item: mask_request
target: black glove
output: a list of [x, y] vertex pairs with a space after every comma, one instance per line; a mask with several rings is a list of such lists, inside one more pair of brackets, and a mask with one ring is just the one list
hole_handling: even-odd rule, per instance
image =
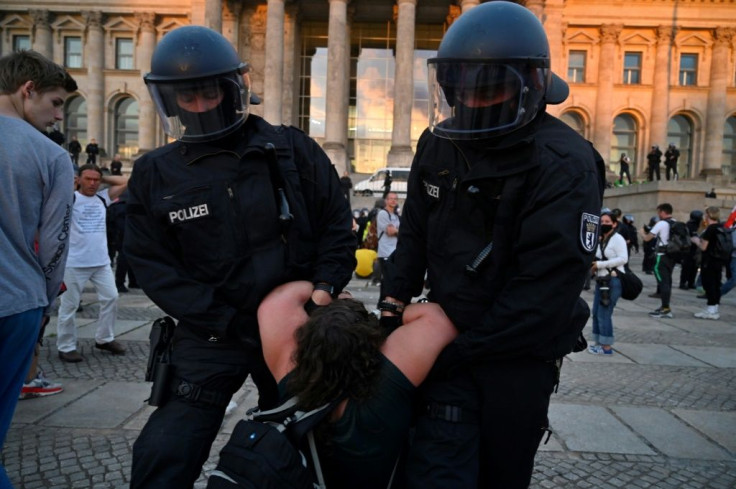
[[402, 325], [402, 317], [396, 315], [392, 316], [384, 315], [379, 318], [379, 323], [381, 327], [385, 332], [387, 336], [390, 334], [400, 326]]
[[309, 316], [311, 316], [313, 312], [319, 308], [324, 306], [316, 304], [310, 296], [309, 300], [304, 304], [304, 309]]

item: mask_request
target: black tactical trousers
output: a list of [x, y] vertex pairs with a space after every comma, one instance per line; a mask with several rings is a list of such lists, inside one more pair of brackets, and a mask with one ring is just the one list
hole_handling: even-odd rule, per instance
[[[171, 393], [167, 402], [153, 413], [134, 444], [132, 468], [131, 489], [191, 488], [200, 475], [202, 466], [208, 456], [213, 441], [219, 430], [228, 401], [244, 382], [249, 373], [259, 388], [259, 404], [263, 406], [274, 405], [278, 398], [276, 384], [263, 361], [260, 348], [234, 341], [209, 342], [206, 334], [178, 326], [175, 333], [172, 360], [174, 371], [170, 384]], [[220, 403], [207, 402], [194, 396], [184, 397], [175, 393], [182, 380], [193, 386], [204, 389], [206, 394], [213, 395]], [[188, 390], [179, 388], [180, 393]]]
[[477, 489], [508, 489], [527, 488], [530, 483], [535, 455], [540, 442], [548, 427], [547, 414], [551, 395], [557, 380], [557, 368], [555, 364], [531, 359], [516, 359], [471, 366], [471, 370], [450, 379], [426, 381], [422, 389], [423, 414], [419, 417], [406, 468], [407, 487], [411, 489]]

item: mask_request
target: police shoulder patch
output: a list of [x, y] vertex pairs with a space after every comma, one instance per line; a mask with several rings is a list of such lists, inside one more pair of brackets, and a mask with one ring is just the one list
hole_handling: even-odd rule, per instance
[[583, 212], [581, 215], [580, 224], [580, 242], [584, 250], [589, 253], [594, 251], [597, 241], [600, 218], [599, 216], [592, 214]]

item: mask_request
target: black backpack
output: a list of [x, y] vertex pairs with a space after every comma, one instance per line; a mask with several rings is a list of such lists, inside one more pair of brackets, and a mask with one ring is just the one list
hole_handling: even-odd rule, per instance
[[708, 253], [711, 258], [717, 260], [728, 263], [731, 259], [733, 249], [733, 229], [726, 229], [720, 226], [716, 228], [716, 237], [712, 246], [708, 246]]
[[690, 252], [692, 243], [690, 239], [690, 233], [687, 227], [686, 223], [670, 219], [666, 219], [670, 226], [670, 230], [668, 243], [665, 246], [665, 253], [671, 257], [677, 259], [679, 259]]
[[[297, 405], [297, 397], [292, 397], [278, 407], [267, 411], [254, 410], [249, 413], [248, 418], [238, 422], [227, 444], [221, 449], [219, 463], [209, 476], [207, 489], [233, 489], [237, 488], [260, 489], [325, 489], [325, 485], [314, 439], [313, 430], [337, 405], [343, 399], [340, 399], [308, 412], [300, 410]], [[305, 456], [305, 452], [309, 453], [310, 457]]]

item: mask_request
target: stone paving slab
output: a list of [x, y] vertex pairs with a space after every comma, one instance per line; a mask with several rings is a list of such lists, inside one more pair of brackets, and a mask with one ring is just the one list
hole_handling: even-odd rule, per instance
[[71, 403], [63, 411], [55, 413], [39, 422], [42, 426], [55, 427], [94, 428], [100, 429], [109, 428], [117, 428], [133, 414], [147, 405], [143, 401], [148, 398], [150, 391], [150, 385], [146, 383], [138, 383], [113, 381], [104, 383]]
[[[116, 339], [120, 340], [133, 341], [137, 341], [148, 342], [151, 329], [151, 321], [141, 324], [137, 321], [138, 327], [133, 327], [124, 332], [116, 334]], [[117, 324], [116, 327], [117, 330]]]
[[552, 429], [563, 441], [566, 449], [578, 452], [597, 452], [631, 454], [648, 455], [655, 455], [654, 451], [648, 446], [630, 429], [604, 408], [599, 406], [589, 406], [557, 403], [553, 402], [550, 406], [549, 413], [550, 425]]
[[643, 437], [659, 451], [670, 457], [727, 460], [732, 458], [726, 451], [706, 439], [692, 428], [683, 423], [664, 409], [632, 406], [615, 406], [610, 409], [638, 434]]
[[63, 391], [58, 394], [40, 399], [28, 399], [19, 402], [13, 420], [14, 423], [38, 423], [45, 418], [62, 409], [66, 412], [67, 408], [73, 403], [83, 397], [92, 390], [99, 388], [105, 381], [101, 379], [92, 381], [84, 380], [65, 380], [63, 383]]
[[[94, 338], [97, 326], [97, 319], [82, 318], [77, 317], [75, 321], [77, 326], [77, 338]], [[116, 338], [128, 332], [149, 324], [149, 320], [127, 320], [117, 319], [115, 322], [115, 332]], [[46, 328], [44, 336], [46, 338], [51, 337], [55, 338], [57, 335], [57, 329], [58, 317], [52, 316]]]
[[[682, 366], [705, 367], [710, 365], [667, 345], [657, 344], [626, 344], [616, 343], [614, 346], [615, 350], [630, 358], [635, 362], [639, 364], [654, 365], [665, 365]], [[736, 350], [732, 349], [732, 353], [736, 354]]]
[[[54, 337], [54, 338], [58, 335], [57, 332], [58, 316], [51, 316], [44, 333], [44, 337]], [[75, 320], [78, 330], [92, 323], [96, 322], [96, 319], [88, 318], [84, 318], [77, 316]]]
[[700, 432], [704, 434], [732, 453], [732, 456], [736, 456], [736, 412], [723, 412], [703, 411], [680, 409], [674, 409], [673, 413], [691, 425]]
[[717, 321], [711, 320], [704, 320], [692, 317], [691, 320], [681, 322], [676, 326], [680, 329], [695, 334], [709, 335], [710, 334], [732, 334], [736, 335], [736, 322], [726, 323], [726, 312], [721, 312], [721, 320]]
[[689, 346], [673, 345], [673, 348], [677, 349], [691, 356], [699, 359], [703, 362], [716, 367], [736, 369], [736, 349], [723, 347], [709, 347]]

